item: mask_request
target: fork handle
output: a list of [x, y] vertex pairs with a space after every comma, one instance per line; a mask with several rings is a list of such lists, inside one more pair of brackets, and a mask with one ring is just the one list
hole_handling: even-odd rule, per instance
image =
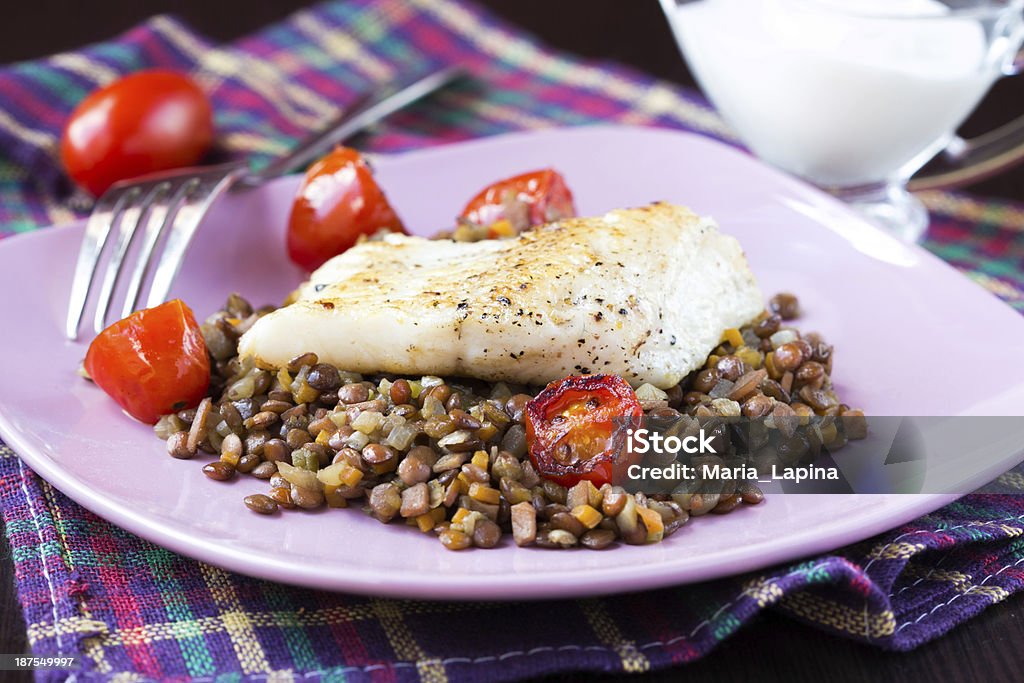
[[411, 81], [393, 81], [374, 94], [363, 96], [351, 107], [319, 131], [302, 141], [293, 151], [272, 161], [266, 166], [243, 177], [239, 184], [246, 187], [255, 187], [269, 180], [301, 168], [327, 152], [330, 148], [375, 124], [395, 112], [432, 93], [466, 74], [465, 70], [457, 65], [442, 69]]

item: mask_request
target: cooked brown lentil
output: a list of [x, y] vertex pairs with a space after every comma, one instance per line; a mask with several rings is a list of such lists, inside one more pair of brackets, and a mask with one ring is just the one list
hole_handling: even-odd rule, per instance
[[502, 531], [498, 524], [487, 519], [476, 522], [472, 534], [473, 546], [481, 548], [493, 548], [499, 543], [502, 533]]
[[[194, 409], [162, 417], [154, 429], [174, 458], [192, 458], [200, 451], [220, 455], [202, 468], [210, 479], [227, 480], [239, 473], [269, 481], [269, 493], [246, 496], [246, 507], [265, 515], [280, 509], [342, 507], [363, 499], [365, 511], [384, 523], [400, 517], [423, 532], [435, 532], [446, 549], [495, 548], [507, 533], [518, 546], [607, 548], [615, 543], [640, 544], [660, 541], [695, 517], [760, 503], [765, 497], [753, 481], [683, 481], [665, 494], [629, 493], [623, 487], [582, 482], [569, 489], [539, 477], [527, 455], [523, 411], [539, 388], [432, 377], [366, 377], [320, 362], [315, 353], [302, 354], [274, 374], [237, 357], [237, 338], [271, 308], [256, 310], [237, 294], [231, 296], [225, 309], [213, 315], [201, 326], [214, 360], [210, 397]], [[706, 461], [729, 465], [752, 464], [760, 469], [806, 463], [825, 448], [834, 450], [867, 434], [865, 414], [840, 402], [831, 385], [833, 350], [817, 333], [803, 334], [783, 323], [800, 313], [797, 297], [782, 293], [772, 298], [768, 310], [744, 328], [728, 330], [703, 366], [667, 392], [647, 391], [643, 405], [650, 422], [682, 435], [710, 425], [717, 456], [705, 456]], [[739, 415], [756, 419], [744, 435], [732, 430], [727, 420]], [[818, 422], [813, 430], [800, 424], [813, 416]], [[739, 456], [740, 446], [747, 447], [752, 456]]]
[[797, 297], [790, 293], [783, 292], [777, 294], [770, 299], [769, 303], [769, 307], [772, 312], [779, 315], [785, 321], [796, 319], [800, 313], [799, 303]]
[[250, 474], [258, 479], [268, 479], [277, 472], [277, 467], [274, 461], [263, 461], [257, 465], [251, 470]]
[[247, 507], [255, 512], [265, 515], [271, 515], [277, 512], [279, 508], [278, 504], [272, 499], [266, 495], [262, 494], [255, 494], [244, 497], [244, 502]]
[[289, 486], [283, 487], [272, 487], [268, 496], [282, 508], [287, 509], [292, 509], [296, 507], [291, 500], [291, 490]]
[[235, 472], [234, 468], [221, 461], [216, 461], [207, 464], [202, 468], [207, 477], [219, 481], [225, 481], [230, 479], [234, 476]]
[[291, 502], [298, 507], [306, 509], [316, 509], [323, 505], [325, 500], [323, 490], [318, 488], [308, 487], [302, 487], [293, 484], [291, 488], [290, 495]]
[[251, 472], [262, 463], [262, 461], [259, 456], [252, 454], [247, 454], [240, 457], [235, 469], [240, 473], [247, 474]]

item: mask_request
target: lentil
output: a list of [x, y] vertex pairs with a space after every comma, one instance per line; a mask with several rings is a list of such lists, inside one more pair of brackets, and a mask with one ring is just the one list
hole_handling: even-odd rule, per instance
[[772, 314], [757, 322], [753, 327], [753, 331], [756, 336], [761, 339], [765, 339], [769, 338], [779, 330], [781, 325], [781, 317], [776, 314]]
[[608, 517], [615, 517], [622, 512], [626, 504], [627, 494], [619, 487], [614, 487], [603, 496], [602, 510], [603, 514]]
[[783, 373], [794, 370], [799, 366], [803, 359], [801, 348], [792, 342], [788, 342], [775, 349], [773, 356], [773, 363], [776, 368]]
[[498, 524], [487, 519], [485, 519], [476, 523], [472, 533], [472, 537], [473, 545], [480, 548], [494, 548], [498, 543], [501, 536], [501, 529]]
[[569, 512], [563, 511], [559, 511], [550, 516], [551, 527], [555, 529], [561, 529], [571, 533], [576, 537], [580, 537], [588, 528]]
[[698, 372], [691, 385], [694, 391], [705, 394], [711, 391], [721, 378], [721, 374], [717, 367], [709, 367]]
[[514, 422], [518, 423], [522, 423], [525, 406], [533, 397], [527, 394], [519, 393], [508, 398], [505, 404], [505, 411]]
[[719, 359], [716, 366], [721, 378], [734, 382], [743, 374], [744, 368], [744, 362], [734, 355], [727, 355]]
[[259, 479], [268, 479], [277, 472], [276, 462], [265, 461], [258, 464], [250, 473], [253, 476]]
[[371, 491], [369, 501], [372, 514], [379, 520], [383, 522], [388, 522], [398, 514], [402, 504], [402, 499], [397, 487], [391, 483], [386, 483], [375, 486]]
[[321, 392], [336, 390], [341, 384], [341, 379], [339, 371], [334, 366], [327, 364], [317, 363], [311, 369], [306, 379], [309, 386], [314, 389]]
[[396, 458], [396, 453], [394, 449], [377, 443], [370, 443], [362, 449], [362, 456], [365, 461], [372, 465], [380, 465], [388, 462]]
[[237, 471], [240, 473], [247, 474], [251, 472], [262, 462], [261, 458], [258, 456], [250, 454], [246, 454], [241, 456], [235, 466]]
[[735, 494], [731, 494], [729, 495], [720, 497], [717, 505], [710, 511], [715, 514], [726, 514], [739, 506], [742, 501], [740, 496]]
[[389, 395], [393, 403], [396, 405], [408, 404], [412, 397], [412, 391], [409, 383], [405, 378], [400, 378], [392, 384], [389, 391]]
[[235, 468], [221, 461], [217, 461], [206, 464], [202, 469], [205, 475], [211, 479], [218, 481], [225, 481], [233, 478], [235, 472]]
[[791, 320], [799, 317], [800, 313], [799, 303], [797, 297], [792, 294], [783, 292], [777, 294], [770, 299], [769, 303], [769, 307], [772, 312], [780, 316], [782, 320]]
[[615, 532], [609, 529], [591, 529], [584, 534], [580, 539], [580, 544], [590, 549], [599, 550], [606, 548], [614, 542], [615, 538]]
[[292, 502], [297, 506], [306, 510], [313, 510], [324, 505], [324, 490], [321, 488], [306, 488], [302, 486], [297, 486], [292, 484]]
[[298, 355], [289, 361], [286, 367], [289, 373], [295, 373], [299, 371], [304, 367], [315, 365], [318, 361], [318, 356], [314, 353], [310, 352]]
[[244, 497], [244, 504], [251, 510], [260, 514], [267, 515], [271, 515], [277, 513], [279, 509], [278, 503], [266, 495], [262, 494], [255, 494]]
[[285, 487], [280, 487], [272, 488], [269, 497], [282, 508], [287, 509], [293, 509], [297, 506], [291, 501], [291, 489], [290, 485]]
[[273, 438], [264, 442], [262, 456], [264, 460], [274, 462], [290, 460], [291, 449], [281, 438]]
[[432, 472], [431, 468], [436, 459], [436, 454], [427, 447], [419, 446], [410, 451], [398, 466], [398, 475], [404, 484], [411, 486], [429, 480]]
[[338, 398], [340, 403], [349, 404], [357, 404], [367, 401], [369, 397], [369, 391], [365, 384], [361, 383], [355, 383], [347, 384], [338, 389]]
[[519, 424], [515, 424], [509, 427], [501, 441], [501, 446], [502, 450], [508, 452], [514, 457], [521, 459], [526, 455], [527, 451], [525, 428]]

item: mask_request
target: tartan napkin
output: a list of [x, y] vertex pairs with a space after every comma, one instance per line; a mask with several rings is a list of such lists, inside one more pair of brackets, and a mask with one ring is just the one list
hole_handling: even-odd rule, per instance
[[[0, 447], [0, 499], [31, 645], [38, 656], [77, 655], [83, 661], [77, 680], [500, 681], [568, 671], [639, 672], [699, 659], [762, 609], [772, 607], [842, 636], [897, 650], [910, 650], [1024, 587], [1024, 497], [978, 493], [874, 539], [796, 564], [694, 586], [588, 600], [515, 604], [424, 602], [323, 593], [238, 576], [158, 548], [90, 514], [35, 475], [7, 447]], [[731, 141], [731, 134], [700, 97], [614, 65], [593, 63], [554, 53], [470, 5], [447, 0], [359, 0], [323, 4], [229, 46], [214, 46], [171, 17], [157, 17], [112, 42], [0, 70], [0, 229], [9, 234], [71, 219], [78, 204], [58, 173], [53, 151], [64, 117], [86, 91], [123, 73], [154, 65], [191, 69], [214, 98], [223, 154], [265, 162], [373, 82], [401, 69], [463, 61], [481, 78], [388, 119], [363, 144], [373, 151], [396, 151], [522, 128], [606, 121], [688, 128]], [[934, 192], [923, 196], [934, 218], [926, 246], [1018, 309], [1023, 309], [1024, 207], [976, 200], [966, 195]], [[1024, 490], [1024, 475], [1010, 473], [999, 482], [1007, 492]], [[40, 680], [63, 680], [67, 672], [39, 672]]]

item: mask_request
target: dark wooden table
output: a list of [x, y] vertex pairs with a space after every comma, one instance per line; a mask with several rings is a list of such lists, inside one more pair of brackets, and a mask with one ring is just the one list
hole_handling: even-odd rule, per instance
[[[684, 676], [690, 681], [813, 680], [848, 681], [881, 680], [953, 680], [1020, 681], [1023, 677], [1024, 597], [1012, 597], [945, 636], [910, 653], [889, 653], [827, 635], [770, 612], [761, 616], [703, 660], [687, 667], [643, 677], [653, 681], [674, 681]], [[9, 3], [0, 22], [0, 63], [33, 58], [106, 38], [157, 12], [175, 12], [211, 38], [226, 41], [280, 18], [308, 3], [295, 0], [176, 0], [92, 0], [86, 13], [74, 0], [36, 0], [30, 3]], [[529, 29], [553, 45], [588, 56], [617, 60], [669, 80], [692, 86], [694, 82], [681, 59], [655, 0], [625, 3], [620, 0], [482, 0], [492, 10]], [[1000, 81], [961, 130], [966, 136], [981, 133], [1024, 112], [1024, 77]], [[0, 535], [0, 653], [26, 652], [25, 628], [13, 589], [13, 567], [5, 538]], [[1024, 169], [1018, 169], [967, 189], [980, 196], [1024, 199]], [[0, 672], [0, 681], [27, 681], [30, 677]], [[595, 677], [579, 675], [553, 678], [560, 681], [590, 681]]]

